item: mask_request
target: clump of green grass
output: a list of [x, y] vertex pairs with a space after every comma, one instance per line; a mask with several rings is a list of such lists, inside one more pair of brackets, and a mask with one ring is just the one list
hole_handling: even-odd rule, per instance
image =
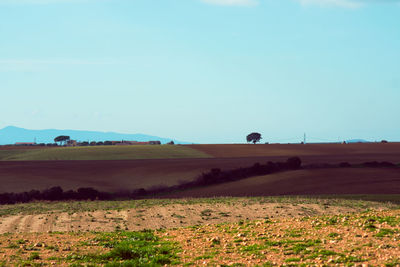
[[384, 228], [380, 229], [378, 233], [374, 236], [378, 237], [382, 237], [391, 236], [396, 232], [394, 230], [390, 229], [389, 229]]
[[31, 254], [28, 259], [31, 260], [37, 260], [41, 258], [38, 252], [35, 252], [31, 253]]
[[209, 209], [204, 209], [206, 210], [202, 210], [200, 214], [202, 217], [206, 217], [211, 216], [211, 214], [213, 211]]
[[88, 262], [107, 263], [106, 266], [158, 266], [174, 264], [178, 263], [177, 250], [174, 243], [160, 240], [152, 231], [146, 230], [148, 231], [134, 232], [125, 232], [103, 233], [99, 233], [98, 237], [94, 240], [104, 247], [112, 249], [109, 252], [98, 255], [70, 255], [69, 260], [73, 262]]
[[400, 264], [400, 258], [395, 258], [397, 259], [394, 259], [389, 262], [385, 263], [385, 265], [386, 267], [390, 267], [399, 266]]

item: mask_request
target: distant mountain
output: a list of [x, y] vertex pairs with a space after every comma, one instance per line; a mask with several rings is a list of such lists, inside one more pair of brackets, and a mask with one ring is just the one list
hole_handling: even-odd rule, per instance
[[83, 131], [75, 130], [59, 130], [55, 129], [37, 130], [31, 130], [12, 126], [8, 126], [0, 130], [0, 145], [10, 144], [14, 144], [17, 142], [34, 142], [35, 138], [37, 143], [54, 143], [54, 138], [61, 135], [65, 135], [70, 136], [71, 139], [81, 141], [107, 141], [105, 140], [114, 141], [124, 140], [131, 141], [161, 141], [161, 143], [166, 143], [172, 140], [177, 144], [187, 144], [187, 142], [178, 141], [173, 139], [141, 134], [124, 134], [112, 132]]
[[346, 143], [368, 143], [371, 142], [363, 139], [352, 139], [350, 140], [346, 140]]

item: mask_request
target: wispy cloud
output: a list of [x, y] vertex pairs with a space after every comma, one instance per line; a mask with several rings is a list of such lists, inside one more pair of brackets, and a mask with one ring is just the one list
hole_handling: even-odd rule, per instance
[[258, 0], [200, 0], [203, 2], [208, 4], [224, 6], [255, 6], [259, 4]]
[[80, 3], [87, 2], [102, 1], [100, 0], [0, 0], [0, 5], [43, 5], [52, 4], [71, 3]]
[[64, 66], [76, 66], [81, 65], [79, 66], [90, 65], [107, 65], [118, 64], [118, 62], [114, 60], [97, 60], [75, 59], [41, 59], [43, 60], [35, 59], [0, 59], [0, 71], [36, 71], [45, 69], [49, 67]]
[[333, 6], [347, 8], [359, 8], [368, 4], [376, 3], [377, 4], [400, 3], [400, 0], [295, 0], [301, 3], [303, 5], [308, 5], [329, 6]]

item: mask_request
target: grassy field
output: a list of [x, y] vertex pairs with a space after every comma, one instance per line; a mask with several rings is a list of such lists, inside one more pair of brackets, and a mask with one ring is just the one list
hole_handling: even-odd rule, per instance
[[[352, 266], [362, 264], [385, 266], [395, 266], [400, 264], [400, 208], [395, 204], [357, 200], [286, 197], [270, 197], [266, 198], [230, 198], [175, 200], [148, 200], [115, 202], [37, 203], [1, 207], [0, 230], [0, 266], [41, 266], [45, 265], [68, 266], [160, 266], [167, 265], [190, 266], [286, 266], [341, 265]], [[63, 221], [70, 225], [67, 231], [59, 227]]]
[[33, 149], [18, 149], [0, 150], [0, 160], [20, 161], [51, 160], [122, 160], [145, 159], [159, 159], [182, 158], [204, 158], [211, 157], [207, 154], [187, 146], [155, 145], [139, 145], [135, 146], [106, 146], [84, 147], [65, 147], [55, 148]]

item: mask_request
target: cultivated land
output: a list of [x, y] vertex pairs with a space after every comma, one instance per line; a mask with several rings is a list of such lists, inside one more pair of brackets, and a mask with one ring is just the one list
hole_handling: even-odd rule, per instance
[[83, 147], [62, 147], [27, 149], [23, 149], [19, 147], [15, 149], [8, 147], [0, 149], [0, 160], [15, 161], [36, 161], [59, 160], [123, 160], [146, 159], [158, 159], [181, 158], [206, 158], [210, 156], [203, 152], [186, 146], [180, 146], [165, 145], [161, 146], [157, 145], [137, 145], [133, 146], [105, 146]]
[[[247, 178], [232, 182], [195, 188], [158, 195], [158, 199], [111, 201], [41, 202], [0, 206], [0, 266], [160, 266], [164, 265], [195, 266], [203, 265], [214, 266], [357, 266], [363, 264], [383, 266], [400, 266], [400, 205], [400, 168], [376, 168], [354, 167], [342, 168], [303, 169]], [[60, 186], [66, 190], [89, 186], [104, 191], [126, 190], [159, 185], [174, 185], [184, 180], [188, 181], [213, 168], [225, 170], [252, 166], [255, 162], [283, 161], [292, 156], [300, 156], [304, 164], [349, 162], [353, 164], [369, 161], [388, 161], [398, 164], [400, 160], [400, 144], [390, 144], [308, 145], [215, 145], [61, 148], [30, 149], [0, 147], [0, 192], [18, 192]], [[305, 195], [288, 197], [200, 198], [193, 197], [234, 196], [264, 196], [269, 195]]]
[[189, 189], [183, 191], [164, 194], [163, 197], [203, 197], [226, 196], [262, 196], [285, 195], [306, 195], [365, 194], [400, 194], [400, 168], [377, 169], [371, 168], [324, 168], [325, 169], [287, 171], [263, 176], [258, 176], [231, 182]]
[[[283, 145], [278, 144], [264, 145], [179, 145], [110, 147], [44, 148], [0, 147], [0, 192], [20, 192], [35, 189], [41, 190], [53, 186], [60, 186], [66, 190], [82, 187], [92, 187], [102, 191], [110, 191], [131, 190], [139, 188], [150, 188], [156, 186], [169, 186], [178, 184], [183, 181], [189, 181], [194, 179], [202, 173], [214, 168], [225, 170], [250, 166], [257, 162], [262, 163], [269, 161], [284, 161], [290, 156], [300, 156], [304, 164], [319, 163], [332, 163], [349, 162], [353, 164], [369, 161], [389, 161], [395, 163], [400, 163], [400, 143], [368, 143], [366, 144], [331, 144]], [[373, 171], [365, 170], [343, 172], [323, 173], [314, 170], [319, 175], [311, 175], [315, 177], [320, 177], [321, 189], [324, 185], [323, 177], [334, 179], [333, 174], [337, 174], [339, 179], [346, 180], [348, 184], [357, 183], [364, 177], [369, 181], [372, 188], [382, 179], [392, 179], [395, 184], [396, 171], [378, 169]], [[390, 190], [381, 193], [393, 193], [392, 183], [385, 182]], [[296, 181], [301, 183], [302, 172], [294, 172], [300, 176]], [[278, 194], [289, 194], [294, 190], [290, 190]], [[230, 195], [228, 191], [220, 196]]]

